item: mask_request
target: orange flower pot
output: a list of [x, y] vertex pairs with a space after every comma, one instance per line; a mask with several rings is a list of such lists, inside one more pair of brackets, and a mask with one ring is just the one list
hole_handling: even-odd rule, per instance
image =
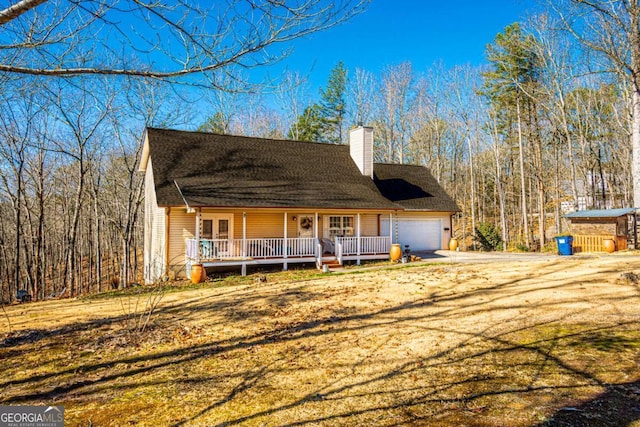
[[391, 245], [390, 254], [390, 259], [393, 261], [398, 261], [402, 256], [402, 252], [400, 244], [393, 244]]
[[604, 239], [603, 242], [603, 248], [605, 252], [611, 253], [615, 251], [615, 242], [611, 239]]
[[191, 268], [191, 280], [193, 284], [197, 284], [206, 280], [206, 271], [203, 266], [202, 264], [193, 264]]

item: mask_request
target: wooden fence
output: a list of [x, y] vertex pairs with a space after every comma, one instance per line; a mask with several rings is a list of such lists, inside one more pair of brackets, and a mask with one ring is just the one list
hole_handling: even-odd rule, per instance
[[615, 250], [622, 250], [627, 249], [627, 240], [625, 236], [601, 235], [573, 235], [573, 243], [572, 245], [574, 253], [583, 252], [605, 252], [603, 240], [612, 240], [616, 243]]

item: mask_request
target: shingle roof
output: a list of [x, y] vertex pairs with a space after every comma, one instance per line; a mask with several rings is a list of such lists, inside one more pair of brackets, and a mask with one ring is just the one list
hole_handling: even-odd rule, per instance
[[380, 192], [383, 196], [407, 210], [430, 211], [443, 211], [456, 212], [461, 210], [444, 190], [426, 167], [413, 165], [381, 164], [375, 163], [374, 168], [374, 180]]
[[629, 214], [633, 214], [636, 210], [635, 208], [619, 208], [617, 209], [589, 210], [577, 211], [565, 214], [565, 217], [570, 218], [615, 218]]
[[[289, 207], [312, 208], [341, 208], [395, 210], [418, 203], [422, 206], [451, 206], [449, 202], [441, 203], [432, 199], [428, 204], [424, 197], [408, 201], [402, 198], [396, 200], [388, 197], [390, 189], [383, 193], [376, 187], [381, 183], [362, 175], [350, 156], [348, 146], [234, 136], [199, 132], [193, 132], [148, 128], [147, 133], [149, 153], [153, 168], [157, 202], [159, 206], [224, 207]], [[445, 196], [449, 199], [425, 168], [415, 167], [426, 171], [429, 178], [423, 186], [432, 189], [423, 191], [438, 197]], [[419, 185], [420, 174], [412, 173], [411, 178], [405, 178], [413, 185]], [[382, 165], [385, 171], [392, 165]], [[431, 188], [434, 183], [437, 189]]]

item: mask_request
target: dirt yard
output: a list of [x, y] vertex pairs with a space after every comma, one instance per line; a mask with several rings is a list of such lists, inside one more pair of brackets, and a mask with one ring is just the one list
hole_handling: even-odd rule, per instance
[[[13, 305], [0, 314], [0, 404], [64, 405], [67, 426], [233, 426], [237, 425], [296, 426], [399, 426], [640, 426], [640, 255], [617, 254], [611, 255], [538, 258], [494, 262], [442, 264], [422, 263], [322, 275], [314, 271], [281, 273], [215, 281], [202, 286], [159, 292], [140, 291], [128, 295]], [[144, 311], [153, 305], [155, 311], [149, 318]]]

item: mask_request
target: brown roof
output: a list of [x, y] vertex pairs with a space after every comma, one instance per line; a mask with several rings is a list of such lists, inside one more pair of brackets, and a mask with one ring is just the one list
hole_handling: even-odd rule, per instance
[[[340, 208], [389, 210], [405, 209], [403, 197], [394, 201], [393, 191], [385, 186], [388, 181], [363, 176], [351, 159], [348, 146], [270, 139], [148, 128], [147, 132], [149, 153], [153, 169], [157, 202], [159, 206], [224, 207], [265, 207]], [[446, 195], [424, 167], [410, 167], [423, 169], [432, 179], [426, 182], [429, 186], [436, 185], [437, 189], [429, 188], [423, 191], [429, 194]], [[380, 166], [387, 177], [390, 165], [374, 165], [375, 172]], [[415, 184], [419, 174], [413, 174], [407, 181]], [[451, 206], [446, 203], [430, 203], [435, 206]]]
[[429, 211], [443, 211], [456, 212], [461, 210], [444, 190], [426, 167], [414, 165], [384, 164], [375, 163], [374, 168], [374, 181], [381, 194], [389, 200], [401, 206], [406, 210]]

